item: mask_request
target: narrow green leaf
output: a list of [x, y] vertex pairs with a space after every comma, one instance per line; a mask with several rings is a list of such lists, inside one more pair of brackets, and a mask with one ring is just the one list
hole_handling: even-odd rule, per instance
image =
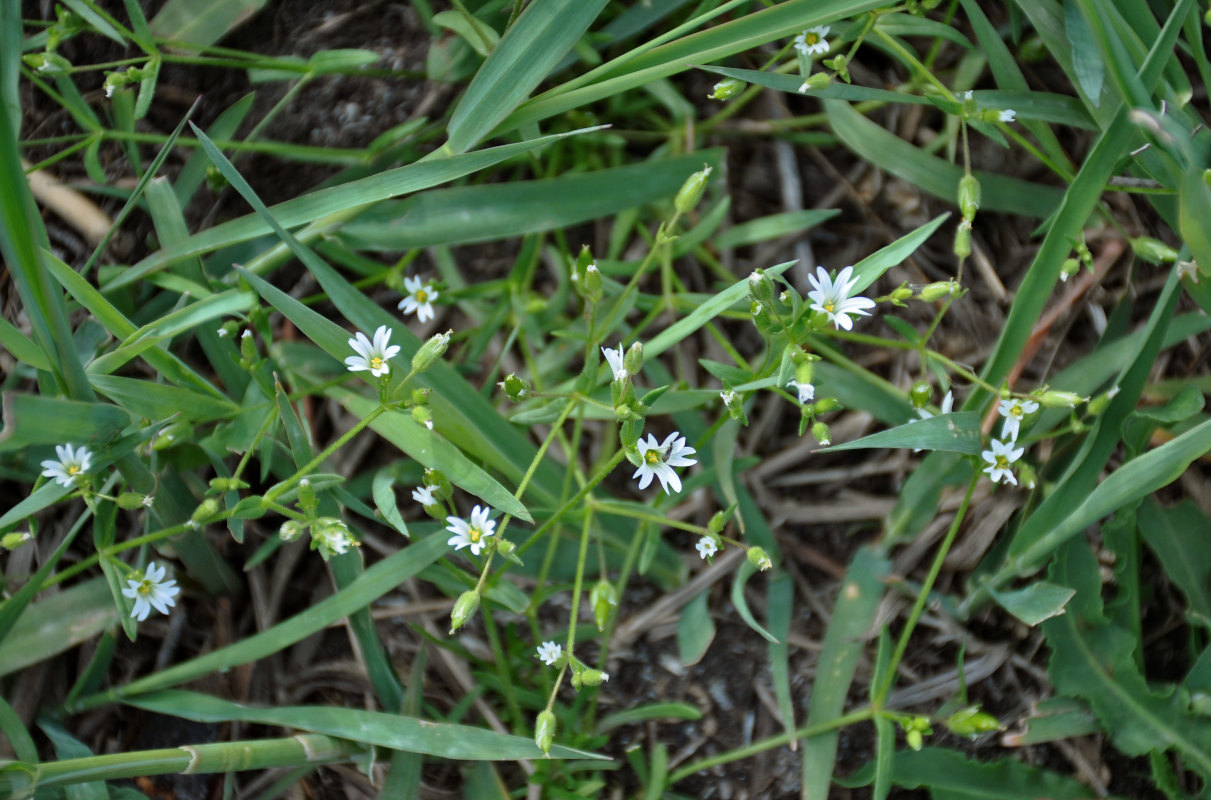
[[737, 247], [766, 241], [786, 236], [799, 234], [841, 213], [839, 209], [807, 209], [799, 211], [795, 211], [773, 214], [735, 225], [723, 231], [713, 239], [714, 243], [720, 249]]
[[117, 406], [107, 404], [82, 402], [52, 397], [5, 392], [4, 397], [4, 427], [0, 431], [0, 453], [24, 449], [30, 446], [70, 443], [103, 443], [115, 438], [134, 420], [130, 414]]
[[1187, 614], [1192, 621], [1205, 627], [1211, 626], [1211, 559], [1207, 558], [1206, 535], [1211, 528], [1211, 521], [1189, 498], [1174, 507], [1162, 508], [1153, 498], [1146, 498], [1138, 511], [1139, 529], [1143, 539], [1161, 561], [1167, 576], [1182, 592], [1188, 603]]
[[125, 38], [103, 17], [99, 14], [84, 0], [62, 0], [65, 6], [93, 27], [100, 34], [112, 40], [122, 47], [127, 45]]
[[789, 634], [794, 605], [794, 582], [790, 575], [781, 575], [770, 581], [767, 595], [769, 628], [779, 642], [769, 644], [770, 666], [772, 680], [779, 711], [782, 717], [783, 731], [793, 740], [795, 728], [795, 708], [790, 681], [789, 652]]
[[708, 608], [709, 590], [700, 593], [689, 602], [682, 610], [677, 629], [677, 639], [679, 659], [682, 665], [691, 666], [698, 663], [706, 653], [715, 636], [715, 625]]
[[1102, 56], [1093, 40], [1093, 32], [1088, 23], [1082, 15], [1078, 3], [1073, 0], [1063, 0], [1063, 5], [1065, 31], [1072, 56], [1073, 65], [1082, 91], [1090, 103], [1095, 107], [1100, 104], [1102, 86], [1105, 72]]
[[655, 703], [643, 705], [606, 715], [597, 723], [596, 730], [600, 733], [622, 726], [640, 723], [652, 720], [670, 719], [674, 720], [693, 721], [701, 719], [702, 713], [698, 708], [684, 703], [671, 702], [669, 703]]
[[816, 452], [830, 452], [848, 450], [878, 448], [911, 448], [952, 452], [968, 455], [979, 455], [982, 449], [982, 440], [980, 430], [980, 415], [975, 412], [956, 412], [913, 421], [888, 430], [875, 433], [854, 441], [821, 448]]
[[181, 420], [198, 422], [231, 418], [240, 411], [240, 407], [226, 399], [219, 399], [183, 388], [137, 379], [106, 375], [94, 375], [89, 378], [96, 391], [117, 403], [124, 410], [136, 416], [156, 420], [164, 420], [177, 414]]
[[159, 38], [206, 46], [215, 44], [227, 33], [249, 19], [266, 4], [267, 0], [216, 0], [200, 5], [190, 0], [168, 0], [151, 21], [150, 26], [152, 32]]
[[386, 523], [406, 537], [410, 537], [406, 524], [399, 512], [395, 492], [395, 479], [394, 475], [388, 466], [376, 472], [372, 482], [372, 494], [375, 505]]
[[738, 568], [733, 579], [730, 597], [733, 605], [744, 622], [754, 631], [760, 635], [769, 643], [776, 644], [779, 640], [759, 623], [754, 616], [745, 596], [745, 588], [749, 580], [758, 570], [752, 563], [746, 560]]
[[1048, 619], [1063, 613], [1065, 607], [1075, 592], [1070, 588], [1053, 584], [1046, 581], [1038, 581], [1020, 589], [1007, 591], [992, 590], [992, 596], [1005, 610], [1027, 625], [1033, 627]]

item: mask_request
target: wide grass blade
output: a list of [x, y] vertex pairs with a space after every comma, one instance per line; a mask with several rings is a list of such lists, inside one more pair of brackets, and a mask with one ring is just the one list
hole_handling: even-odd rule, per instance
[[7, 675], [50, 658], [94, 637], [117, 622], [118, 617], [104, 578], [97, 578], [77, 585], [28, 606], [0, 644], [0, 676]]

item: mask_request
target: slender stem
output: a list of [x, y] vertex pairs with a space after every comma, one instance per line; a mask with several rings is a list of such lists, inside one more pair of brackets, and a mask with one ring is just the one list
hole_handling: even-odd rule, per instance
[[571, 660], [573, 652], [583, 583], [584, 568], [587, 557], [587, 549], [593, 514], [591, 508], [584, 513], [576, 573], [574, 581], [572, 603], [567, 640], [567, 655]]
[[567, 511], [578, 503], [602, 481], [625, 457], [625, 450], [619, 450], [614, 455], [575, 495], [566, 502], [518, 548], [517, 552], [519, 556], [531, 547], [544, 534], [559, 521]]
[[348, 431], [331, 444], [289, 478], [268, 490], [264, 496], [266, 502], [272, 502], [293, 487], [308, 474], [321, 464], [333, 453], [348, 442], [387, 410], [385, 406], [378, 406], [368, 414]]

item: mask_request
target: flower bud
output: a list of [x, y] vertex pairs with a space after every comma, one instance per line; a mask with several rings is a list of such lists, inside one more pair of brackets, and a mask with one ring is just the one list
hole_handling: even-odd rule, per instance
[[[24, 63], [36, 72], [48, 75], [65, 75], [71, 73], [72, 65], [68, 60], [58, 54], [49, 52], [27, 54], [23, 57]], [[123, 74], [123, 84], [126, 78]]]
[[441, 359], [448, 347], [453, 330], [449, 330], [444, 333], [434, 335], [418, 349], [412, 360], [411, 367], [413, 372], [419, 374], [425, 372]]
[[157, 451], [169, 448], [192, 437], [193, 427], [183, 422], [177, 422], [165, 427], [152, 442], [151, 448]]
[[971, 237], [971, 225], [969, 220], [962, 220], [957, 227], [954, 242], [953, 251], [958, 258], [964, 259], [970, 256], [972, 250]]
[[589, 263], [585, 268], [583, 278], [583, 296], [585, 300], [595, 303], [599, 301], [603, 294], [603, 279], [600, 271], [595, 263]]
[[829, 427], [823, 422], [818, 421], [813, 424], [811, 429], [812, 435], [821, 446], [828, 446], [831, 442]]
[[747, 86], [746, 82], [733, 78], [725, 78], [714, 85], [712, 92], [708, 95], [708, 99], [720, 100], [720, 101], [729, 99], [744, 90]]
[[1152, 264], [1173, 263], [1180, 257], [1177, 251], [1160, 241], [1150, 237], [1136, 237], [1129, 240], [1134, 253], [1138, 258]]
[[753, 300], [750, 306], [750, 313], [754, 324], [761, 333], [768, 335], [776, 332], [775, 327], [775, 322], [768, 309], [767, 305]]
[[312, 512], [317, 508], [318, 502], [317, 495], [308, 478], [304, 478], [299, 481], [297, 490], [298, 494], [298, 504], [300, 508], [307, 512]]
[[806, 93], [810, 91], [817, 91], [827, 88], [831, 82], [831, 76], [825, 72], [817, 72], [808, 77], [804, 83], [799, 88], [799, 93]]
[[969, 221], [973, 219], [980, 205], [981, 199], [981, 188], [977, 179], [972, 174], [965, 174], [960, 180], [958, 188], [958, 204], [963, 218]]
[[247, 367], [256, 364], [259, 360], [259, 356], [253, 334], [251, 328], [246, 328], [241, 335], [240, 341], [241, 365]]
[[529, 397], [531, 388], [529, 382], [514, 373], [510, 373], [498, 385], [505, 393], [508, 398], [514, 402], [519, 402]]
[[249, 488], [249, 484], [241, 479], [233, 477], [229, 478], [225, 477], [217, 477], [209, 480], [209, 487], [212, 492], [217, 493], [224, 493], [230, 491], [236, 491]]
[[848, 61], [845, 54], [839, 54], [830, 60], [826, 60], [822, 62], [825, 66], [834, 70], [839, 78], [846, 83], [850, 83], [850, 76], [847, 65]]
[[798, 384], [803, 385], [807, 385], [812, 384], [812, 380], [814, 376], [814, 369], [811, 359], [806, 359], [796, 364], [795, 369], [795, 379]]
[[217, 499], [213, 498], [207, 498], [197, 507], [191, 516], [190, 521], [196, 525], [200, 525], [210, 520], [219, 513], [219, 503]]
[[1002, 726], [996, 717], [981, 711], [978, 706], [972, 706], [956, 712], [946, 719], [945, 726], [953, 733], [964, 736], [970, 736], [1000, 730]]
[[775, 293], [775, 287], [772, 279], [761, 269], [756, 269], [748, 276], [748, 285], [750, 296], [758, 302], [768, 305], [773, 305]]
[[920, 409], [925, 407], [932, 397], [933, 388], [927, 381], [919, 380], [912, 385], [910, 392], [910, 398], [912, 405], [915, 409]]
[[641, 415], [638, 419], [624, 419], [619, 428], [620, 444], [626, 452], [629, 460], [637, 465], [641, 463], [637, 448], [638, 439], [642, 434], [643, 419]]
[[891, 292], [887, 298], [894, 306], [901, 307], [905, 305], [905, 301], [913, 297], [914, 293], [912, 289], [905, 285], [902, 285]]
[[735, 420], [746, 426], [748, 425], [748, 420], [744, 411], [742, 398], [730, 389], [726, 389], [720, 392], [720, 397], [726, 408], [730, 417]]
[[833, 410], [839, 407], [839, 403], [837, 399], [832, 397], [823, 397], [815, 402], [814, 407], [815, 414], [823, 414]]
[[932, 729], [927, 718], [923, 717], [916, 717], [906, 720], [901, 720], [900, 724], [905, 733], [906, 742], [913, 750], [920, 750], [923, 743], [923, 736], [933, 734]]
[[1108, 391], [1090, 400], [1087, 411], [1090, 415], [1097, 416], [1103, 413], [1115, 396], [1122, 390], [1117, 385]]
[[322, 558], [326, 561], [332, 556], [344, 554], [352, 547], [359, 547], [360, 543], [353, 536], [348, 527], [342, 520], [332, 517], [320, 517], [311, 526], [311, 549], [318, 550]]
[[283, 522], [279, 529], [279, 536], [283, 542], [291, 542], [297, 540], [306, 530], [308, 526], [306, 523], [295, 520], [288, 520]]
[[411, 410], [411, 414], [412, 418], [417, 424], [422, 425], [428, 429], [433, 431], [433, 426], [432, 415], [428, 406], [414, 406]]
[[539, 748], [543, 750], [544, 755], [548, 755], [552, 744], [556, 729], [556, 719], [554, 714], [549, 710], [544, 710], [538, 714], [535, 727], [535, 742]]
[[468, 590], [461, 594], [454, 605], [451, 616], [451, 624], [450, 633], [452, 634], [466, 623], [477, 611], [481, 598], [476, 590]]
[[624, 357], [623, 364], [629, 375], [637, 375], [641, 372], [643, 365], [643, 344], [636, 340], [626, 352]]
[[909, 747], [915, 751], [919, 751], [923, 744], [922, 732], [915, 729], [911, 729], [906, 731], [905, 735], [906, 743]]
[[1069, 277], [1075, 275], [1080, 269], [1081, 263], [1075, 258], [1068, 258], [1063, 263], [1059, 277], [1063, 281], [1067, 281]]
[[730, 518], [732, 509], [718, 511], [712, 516], [708, 523], [707, 529], [712, 534], [717, 535], [722, 532]]
[[1049, 390], [1038, 396], [1038, 400], [1043, 407], [1054, 408], [1074, 408], [1079, 404], [1088, 402], [1089, 398], [1072, 392]]
[[948, 296], [954, 296], [958, 294], [960, 290], [960, 285], [955, 281], [951, 280], [947, 281], [935, 282], [927, 285], [921, 289], [918, 296], [922, 301], [929, 302], [933, 302]]
[[19, 547], [33, 538], [32, 534], [28, 531], [20, 531], [18, 532], [11, 532], [0, 538], [0, 549], [11, 551]]
[[1037, 482], [1037, 474], [1032, 465], [1022, 459], [1013, 463], [1017, 470], [1017, 474], [1020, 484], [1026, 489], [1035, 489]]
[[124, 510], [132, 510], [149, 505], [150, 497], [134, 492], [122, 492], [116, 499], [117, 505]]
[[711, 166], [705, 165], [702, 170], [691, 175], [685, 182], [676, 196], [674, 203], [675, 210], [680, 214], [687, 213], [696, 207], [701, 200], [707, 180], [712, 170]]
[[615, 408], [615, 416], [620, 421], [642, 421], [643, 416], [637, 412], [632, 404], [624, 402], [620, 402]]
[[746, 555], [749, 562], [762, 571], [767, 571], [773, 566], [770, 558], [764, 549], [758, 546], [748, 547]]
[[616, 590], [610, 582], [603, 578], [590, 591], [589, 599], [593, 612], [595, 622], [599, 632], [603, 632], [610, 615], [610, 608], [618, 606], [618, 598]]
[[599, 685], [604, 682], [608, 682], [610, 674], [596, 669], [587, 668], [580, 671], [578, 675], [580, 684], [591, 687]]
[[453, 494], [453, 488], [448, 478], [439, 470], [432, 468], [426, 468], [423, 474], [423, 485], [433, 488], [435, 495], [443, 500], [447, 500], [451, 498]]
[[415, 406], [427, 406], [429, 403], [430, 389], [426, 388], [419, 388], [412, 391], [411, 395], [412, 405]]

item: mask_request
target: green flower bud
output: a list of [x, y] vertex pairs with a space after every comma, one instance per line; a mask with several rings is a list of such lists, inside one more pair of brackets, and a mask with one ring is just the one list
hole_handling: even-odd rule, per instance
[[190, 521], [194, 526], [203, 524], [215, 517], [219, 512], [219, 503], [217, 499], [213, 498], [207, 498], [197, 507], [191, 516]]
[[1038, 396], [1038, 400], [1043, 407], [1054, 408], [1074, 408], [1079, 404], [1088, 402], [1090, 398], [1072, 392], [1049, 390]]
[[795, 368], [795, 380], [801, 384], [812, 384], [814, 373], [813, 365], [811, 359], [806, 359], [797, 364]]
[[629, 375], [637, 375], [641, 372], [644, 360], [643, 355], [643, 346], [641, 342], [636, 341], [628, 349], [624, 355], [623, 364]]
[[994, 716], [981, 711], [978, 706], [972, 706], [956, 712], [949, 717], [945, 722], [946, 727], [953, 733], [964, 736], [970, 736], [1000, 730], [1002, 726]]
[[833, 410], [839, 407], [839, 403], [837, 399], [832, 397], [824, 397], [816, 401], [814, 408], [815, 414], [823, 414]]
[[589, 263], [585, 268], [583, 276], [583, 296], [585, 300], [595, 303], [599, 301], [603, 295], [603, 278], [600, 271], [595, 263]]
[[157, 451], [166, 449], [188, 440], [192, 437], [193, 427], [185, 423], [179, 422], [165, 426], [152, 442], [152, 449]]
[[535, 742], [545, 755], [549, 755], [549, 751], [551, 747], [556, 730], [556, 719], [554, 714], [549, 710], [544, 710], [538, 714], [535, 727]]
[[340, 519], [332, 517], [320, 517], [311, 526], [311, 549], [318, 550], [322, 558], [326, 561], [334, 555], [345, 554], [351, 547], [359, 547], [360, 543], [353, 536], [347, 525]]
[[831, 442], [829, 427], [823, 422], [818, 421], [812, 425], [811, 431], [813, 436], [821, 446], [828, 446]]
[[32, 534], [28, 531], [20, 531], [18, 532], [11, 532], [0, 538], [0, 549], [11, 551], [21, 546], [33, 538]]
[[1157, 239], [1146, 237], [1136, 237], [1129, 240], [1134, 253], [1141, 260], [1154, 264], [1173, 263], [1177, 261], [1180, 253]]
[[747, 86], [746, 82], [733, 78], [725, 78], [714, 85], [712, 92], [708, 95], [708, 99], [720, 100], [720, 101], [729, 99], [744, 90]]
[[720, 392], [720, 397], [724, 404], [730, 417], [745, 426], [748, 426], [748, 419], [744, 411], [742, 398], [730, 389], [726, 389]]
[[259, 356], [253, 334], [251, 328], [246, 328], [241, 335], [239, 345], [241, 356], [241, 365], [247, 367], [259, 362]]
[[1017, 474], [1019, 479], [1019, 483], [1026, 489], [1034, 489], [1037, 483], [1037, 474], [1032, 465], [1023, 460], [1018, 460], [1014, 465], [1017, 469]]
[[906, 731], [905, 736], [906, 742], [910, 748], [915, 751], [919, 751], [923, 744], [922, 732], [916, 729], [913, 729]]
[[578, 676], [580, 684], [590, 687], [597, 686], [604, 682], [608, 682], [609, 678], [609, 674], [599, 670], [589, 668], [585, 668], [579, 672]]
[[708, 523], [707, 529], [712, 534], [718, 535], [722, 532], [730, 518], [730, 509], [717, 511], [712, 517]]
[[616, 418], [620, 421], [643, 421], [643, 416], [635, 411], [634, 407], [631, 403], [621, 402], [615, 408], [615, 412]]
[[33, 53], [23, 56], [23, 61], [32, 69], [37, 72], [48, 75], [64, 75], [71, 72], [72, 66], [68, 60], [53, 52], [45, 52], [41, 53]]
[[1097, 416], [1103, 413], [1113, 399], [1118, 394], [1121, 389], [1117, 385], [1108, 391], [1092, 399], [1089, 403], [1087, 411], [1090, 415]]
[[450, 633], [452, 634], [466, 623], [477, 611], [481, 599], [477, 591], [469, 590], [462, 593], [456, 601], [452, 611]]
[[318, 503], [317, 495], [308, 478], [303, 478], [299, 483], [297, 488], [298, 496], [298, 504], [300, 508], [309, 513], [314, 511], [317, 507]]
[[910, 392], [910, 398], [912, 405], [915, 409], [920, 409], [925, 407], [932, 397], [933, 388], [927, 381], [919, 380], [912, 385]]
[[922, 301], [929, 302], [933, 302], [948, 296], [956, 296], [960, 290], [960, 285], [955, 281], [951, 280], [928, 284], [920, 290], [919, 297]]
[[429, 403], [430, 390], [426, 388], [420, 388], [412, 391], [411, 396], [412, 406], [427, 406]]
[[891, 292], [887, 299], [895, 306], [900, 307], [904, 306], [906, 301], [914, 296], [914, 291], [906, 285], [902, 285]]
[[799, 93], [806, 93], [812, 91], [818, 91], [827, 88], [831, 82], [831, 76], [825, 72], [817, 72], [808, 77], [804, 83], [799, 88]]
[[676, 196], [674, 206], [677, 212], [681, 214], [687, 213], [696, 207], [702, 198], [707, 180], [712, 170], [711, 166], [705, 165], [702, 170], [691, 175], [685, 182]]
[[964, 259], [970, 256], [972, 250], [971, 239], [971, 223], [967, 220], [962, 220], [957, 227], [954, 242], [953, 251], [957, 257]]
[[434, 335], [421, 346], [413, 357], [411, 367], [413, 372], [419, 374], [427, 370], [443, 356], [447, 349], [452, 333], [452, 329], [444, 333]]
[[748, 283], [749, 293], [753, 300], [768, 305], [772, 305], [775, 297], [775, 286], [773, 280], [761, 269], [756, 269], [748, 276]]
[[839, 78], [848, 84], [851, 80], [850, 75], [847, 67], [848, 61], [845, 54], [839, 54], [830, 60], [825, 60], [821, 63], [834, 70]]
[[932, 729], [927, 718], [923, 717], [916, 717], [908, 720], [900, 720], [901, 727], [905, 732], [906, 743], [914, 750], [919, 750], [923, 743], [923, 736], [933, 734]]
[[307, 529], [308, 525], [303, 522], [295, 520], [287, 520], [279, 527], [279, 537], [285, 542], [291, 542], [297, 540]]
[[529, 397], [531, 389], [529, 382], [514, 373], [510, 373], [498, 385], [505, 393], [508, 398], [514, 402], [519, 402]]
[[1063, 263], [1060, 274], [1060, 279], [1064, 281], [1079, 272], [1081, 265], [1079, 261], [1075, 258], [1068, 258]]
[[746, 555], [749, 562], [762, 571], [767, 571], [773, 566], [770, 558], [764, 549], [758, 546], [748, 547]]
[[629, 460], [638, 466], [639, 460], [637, 445], [638, 439], [642, 435], [643, 419], [641, 415], [638, 419], [624, 419], [619, 428], [620, 444], [626, 452]]
[[610, 582], [603, 578], [594, 586], [590, 592], [589, 598], [595, 622], [599, 632], [603, 632], [608, 621], [611, 607], [618, 607], [618, 598], [616, 590]]
[[224, 493], [230, 491], [236, 491], [249, 488], [249, 484], [238, 478], [215, 477], [209, 481], [209, 487], [212, 492], [218, 494]]
[[131, 510], [150, 506], [151, 502], [151, 497], [139, 493], [131, 492], [123, 492], [115, 499], [120, 509]]
[[972, 174], [965, 174], [960, 180], [958, 188], [958, 205], [964, 219], [969, 221], [973, 219], [980, 205], [981, 199], [981, 187], [977, 179]]
[[432, 415], [428, 406], [414, 406], [411, 410], [412, 419], [418, 424], [423, 426], [432, 431], [433, 427]]
[[431, 487], [435, 490], [435, 494], [442, 500], [447, 500], [451, 498], [453, 493], [453, 488], [447, 477], [439, 470], [432, 468], [426, 468], [423, 474], [423, 481], [424, 485]]
[[767, 305], [759, 302], [753, 301], [750, 306], [750, 312], [754, 324], [761, 333], [768, 335], [777, 332], [774, 328], [781, 329], [776, 324], [774, 319], [770, 313]]

